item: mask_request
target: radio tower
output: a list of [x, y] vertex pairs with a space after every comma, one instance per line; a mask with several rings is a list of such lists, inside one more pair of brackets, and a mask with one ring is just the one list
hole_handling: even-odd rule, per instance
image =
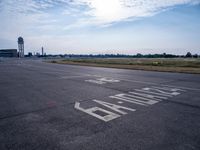
[[19, 56], [20, 58], [24, 57], [24, 41], [22, 37], [20, 37], [18, 38], [18, 42]]
[[44, 56], [44, 48], [42, 46], [42, 56]]

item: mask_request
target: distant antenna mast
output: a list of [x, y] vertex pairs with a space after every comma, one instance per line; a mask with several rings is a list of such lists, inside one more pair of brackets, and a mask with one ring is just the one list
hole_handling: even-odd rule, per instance
[[42, 56], [44, 56], [44, 48], [42, 46]]
[[20, 58], [24, 57], [24, 41], [22, 37], [20, 37], [18, 38], [18, 42], [19, 56]]

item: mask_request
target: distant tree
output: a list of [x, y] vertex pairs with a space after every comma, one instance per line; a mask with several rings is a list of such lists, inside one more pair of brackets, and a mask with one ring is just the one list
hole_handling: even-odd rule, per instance
[[142, 54], [138, 53], [137, 53], [136, 57], [139, 58], [143, 57], [142, 56]]
[[32, 57], [32, 53], [30, 51], [28, 54], [28, 57]]
[[192, 54], [189, 52], [187, 52], [186, 57], [192, 57]]
[[163, 53], [163, 57], [166, 58], [167, 56], [167, 54], [165, 53]]
[[193, 57], [194, 58], [198, 58], [198, 54], [194, 54]]

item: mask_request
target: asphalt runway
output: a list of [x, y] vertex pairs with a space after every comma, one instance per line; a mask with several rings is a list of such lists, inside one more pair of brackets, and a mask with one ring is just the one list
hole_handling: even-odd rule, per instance
[[17, 59], [2, 59], [0, 62], [0, 150], [200, 150], [200, 75], [173, 73], [167, 73], [146, 71], [92, 67], [54, 64], [46, 63], [39, 60]]

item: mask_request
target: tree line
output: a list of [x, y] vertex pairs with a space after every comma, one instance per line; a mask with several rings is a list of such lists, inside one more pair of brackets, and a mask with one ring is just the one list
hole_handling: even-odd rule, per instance
[[[191, 52], [187, 52], [185, 55], [181, 55], [167, 54], [166, 53], [160, 54], [140, 54], [140, 53], [133, 55], [117, 54], [95, 54], [97, 55], [91, 54], [66, 54], [50, 55], [52, 54], [41, 56], [43, 55], [37, 55], [37, 57], [53, 57], [70, 58], [199, 58], [200, 56], [200, 55], [196, 54], [192, 54]], [[29, 54], [30, 55], [26, 55], [26, 57], [32, 57], [32, 53], [31, 55]]]

